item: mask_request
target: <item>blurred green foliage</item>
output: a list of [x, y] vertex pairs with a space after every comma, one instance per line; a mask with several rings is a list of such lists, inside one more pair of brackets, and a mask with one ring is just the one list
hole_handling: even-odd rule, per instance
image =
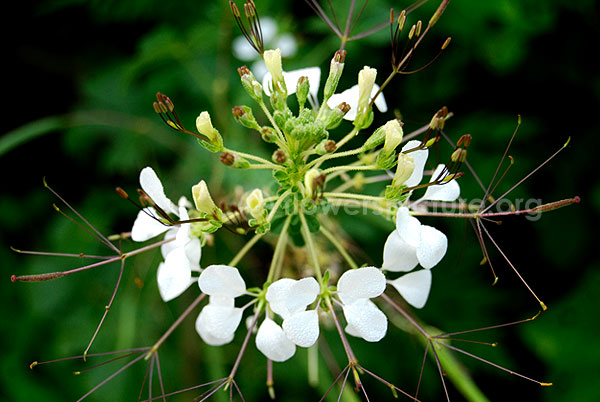
[[[229, 146], [269, 157], [272, 151], [255, 135], [235, 125], [229, 110], [237, 104], [252, 104], [240, 86], [236, 68], [243, 63], [233, 57], [230, 43], [239, 33], [230, 14], [228, 1], [198, 2], [139, 0], [117, 1], [49, 0], [18, 4], [10, 25], [3, 25], [3, 37], [12, 39], [5, 55], [5, 93], [9, 113], [4, 119], [0, 161], [4, 185], [0, 199], [0, 260], [3, 268], [1, 333], [5, 347], [0, 368], [0, 399], [14, 401], [60, 401], [77, 399], [115, 370], [115, 365], [73, 377], [69, 374], [82, 365], [70, 362], [28, 370], [29, 362], [81, 354], [96, 326], [119, 273], [116, 265], [45, 283], [9, 283], [9, 275], [51, 272], [78, 266], [81, 261], [17, 255], [8, 248], [103, 254], [108, 250], [51, 209], [55, 200], [41, 185], [42, 176], [105, 234], [130, 230], [136, 211], [112, 192], [117, 185], [133, 192], [140, 169], [150, 164], [163, 179], [168, 195], [189, 195], [191, 185], [206, 178], [216, 200], [232, 201], [235, 187], [252, 182], [257, 187], [272, 182], [263, 172], [227, 172], [215, 155], [205, 152], [193, 139], [168, 130], [150, 107], [157, 90], [170, 95], [183, 122], [193, 130], [195, 115], [207, 109]], [[600, 396], [593, 377], [599, 362], [595, 294], [598, 284], [595, 231], [600, 207], [600, 188], [594, 173], [598, 140], [593, 118], [597, 112], [600, 78], [590, 58], [597, 51], [598, 6], [595, 1], [454, 0], [413, 60], [417, 68], [433, 57], [447, 36], [452, 36], [451, 46], [435, 64], [418, 74], [397, 78], [385, 94], [392, 111], [376, 117], [375, 125], [390, 118], [394, 109], [404, 117], [406, 133], [424, 124], [439, 107], [446, 104], [455, 115], [448, 123], [447, 132], [454, 139], [467, 132], [474, 135], [468, 159], [487, 184], [521, 113], [524, 121], [511, 152], [516, 162], [495, 194], [499, 195], [572, 137], [571, 146], [512, 194], [517, 198], [539, 198], [546, 202], [581, 195], [583, 203], [545, 215], [537, 223], [514, 217], [491, 229], [498, 242], [550, 309], [534, 322], [474, 336], [477, 340], [500, 341], [495, 349], [475, 345], [469, 349], [483, 357], [554, 386], [545, 389], [468, 358], [460, 358], [490, 400], [598, 401]], [[435, 272], [431, 298], [418, 316], [435, 327], [456, 331], [518, 320], [535, 315], [537, 305], [497, 252], [491, 251], [500, 280], [494, 288], [489, 268], [477, 265], [481, 258], [475, 237], [467, 222], [434, 221], [451, 238], [450, 250]], [[195, 296], [192, 290], [167, 305], [160, 300], [154, 279], [159, 253], [150, 253], [128, 262], [116, 301], [91, 352], [145, 346], [154, 342]], [[234, 344], [218, 349], [202, 344], [189, 318], [160, 351], [166, 389], [176, 389], [215, 379], [227, 372], [243, 336], [239, 330]], [[280, 21], [279, 29], [295, 34], [299, 47], [296, 57], [283, 61], [286, 69], [317, 65], [325, 69], [339, 42], [303, 1], [256, 0], [259, 11]], [[391, 330], [387, 338], [376, 345], [354, 342], [362, 364], [411, 393], [416, 388], [423, 348], [404, 332]], [[379, 68], [379, 82], [390, 69], [387, 30], [350, 45], [341, 89], [353, 85], [364, 63]], [[325, 390], [306, 387], [306, 353], [300, 350], [292, 361], [275, 365], [276, 391], [285, 401], [316, 400]], [[382, 245], [391, 226], [379, 218], [362, 216], [341, 222], [362, 250], [361, 260], [380, 265]], [[250, 346], [238, 378], [247, 401], [266, 399], [264, 358]], [[132, 400], [138, 393], [145, 368], [138, 364], [88, 400]], [[226, 233], [219, 235], [217, 246], [203, 250], [202, 265], [225, 261], [244, 243], [244, 238]], [[408, 3], [372, 0], [356, 26], [356, 33], [388, 18], [390, 6], [399, 10]], [[270, 247], [263, 242], [243, 264], [247, 279], [263, 277]], [[420, 395], [423, 400], [441, 400], [443, 391], [433, 363], [427, 363]], [[468, 173], [460, 180], [465, 198], [479, 198], [482, 192]], [[432, 0], [409, 17], [427, 20], [438, 4]], [[385, 387], [374, 383], [368, 388], [377, 401], [391, 398]], [[348, 1], [332, 1], [340, 19], [344, 21]], [[450, 147], [441, 145], [438, 158], [445, 161]], [[326, 367], [322, 367], [322, 386], [329, 386]], [[333, 348], [341, 348], [333, 333], [328, 334]]]

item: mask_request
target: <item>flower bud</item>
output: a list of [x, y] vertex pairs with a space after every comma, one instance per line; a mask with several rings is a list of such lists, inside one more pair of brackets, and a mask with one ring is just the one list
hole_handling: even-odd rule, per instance
[[237, 122], [246, 127], [251, 129], [260, 130], [260, 127], [257, 122], [254, 116], [251, 108], [247, 106], [236, 106], [232, 109], [232, 113]]
[[403, 136], [403, 131], [402, 127], [403, 123], [396, 119], [388, 121], [383, 127], [383, 129], [385, 136], [385, 140], [382, 152], [389, 154], [393, 153], [397, 147], [401, 143]]
[[222, 149], [223, 145], [223, 141], [221, 136], [218, 131], [213, 127], [209, 113], [204, 111], [196, 118], [196, 125], [198, 132], [207, 138], [207, 142], [219, 149]]
[[399, 186], [403, 184], [410, 178], [415, 168], [414, 159], [410, 156], [404, 153], [399, 153], [397, 165], [396, 170], [394, 177], [392, 181], [392, 186]]
[[261, 189], [255, 189], [250, 193], [246, 199], [246, 206], [251, 216], [260, 221], [264, 218], [265, 212], [263, 195]]
[[247, 160], [229, 152], [221, 153], [220, 159], [223, 164], [230, 167], [238, 169], [246, 169], [251, 165]]
[[325, 181], [325, 177], [319, 169], [315, 169], [313, 168], [308, 171], [305, 175], [304, 181], [305, 189], [305, 196], [309, 198], [316, 198], [316, 195], [319, 188], [323, 186]]
[[278, 137], [274, 129], [265, 126], [260, 129], [261, 136], [263, 140], [264, 141], [268, 143], [275, 143], [278, 139]]
[[350, 110], [350, 106], [347, 102], [343, 102], [336, 107], [328, 111], [325, 116], [320, 118], [324, 123], [326, 129], [333, 129], [337, 127], [342, 121], [347, 112]]
[[354, 121], [354, 125], [360, 128], [366, 128], [371, 122], [372, 117], [370, 114], [371, 109], [369, 106], [372, 92], [377, 72], [376, 69], [365, 66], [359, 73], [358, 81], [359, 89], [359, 97], [357, 109], [357, 115]]
[[324, 96], [323, 103], [326, 103], [329, 98], [334, 94], [336, 90], [341, 76], [343, 71], [346, 54], [346, 50], [338, 50], [335, 54], [331, 61], [330, 66], [330, 71], [324, 89]]
[[268, 69], [271, 74], [272, 78], [273, 92], [277, 92], [287, 97], [287, 90], [284, 79], [283, 74], [281, 60], [281, 52], [279, 48], [274, 50], [268, 50], [263, 53], [263, 58]]
[[192, 187], [192, 193], [195, 206], [198, 211], [206, 214], [207, 215], [217, 217], [219, 221], [221, 216], [221, 211], [214, 202], [211, 197], [205, 181], [201, 180], [198, 184]]
[[287, 161], [287, 157], [285, 151], [278, 149], [273, 153], [272, 158], [273, 162], [277, 163], [278, 164], [282, 164], [286, 162]]
[[301, 77], [300, 77], [297, 83], [296, 91], [296, 95], [298, 100], [298, 103], [301, 109], [303, 108], [309, 93], [310, 86], [308, 77], [304, 76], [303, 76]]
[[322, 155], [333, 152], [337, 149], [336, 144], [334, 141], [326, 139], [322, 141], [316, 146], [315, 150], [318, 155]]
[[243, 87], [250, 96], [258, 102], [261, 103], [263, 90], [262, 86], [256, 79], [252, 72], [248, 68], [247, 66], [243, 66], [237, 69], [240, 76], [242, 85]]

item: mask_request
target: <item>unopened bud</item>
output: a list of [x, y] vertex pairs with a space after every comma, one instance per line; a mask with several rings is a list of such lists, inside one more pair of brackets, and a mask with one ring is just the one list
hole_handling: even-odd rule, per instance
[[317, 193], [319, 188], [322, 188], [325, 182], [325, 177], [320, 170], [312, 168], [305, 175], [304, 181], [305, 189], [305, 196], [309, 198], [316, 198]]
[[337, 127], [342, 121], [346, 113], [350, 110], [350, 106], [345, 102], [343, 102], [334, 108], [329, 110], [325, 115], [321, 117], [322, 121], [324, 122], [325, 128], [329, 130]]
[[250, 96], [258, 102], [262, 102], [262, 97], [263, 89], [261, 84], [257, 81], [255, 77], [249, 69], [245, 65], [237, 69], [241, 79], [242, 86]]
[[334, 94], [336, 90], [341, 76], [343, 72], [345, 60], [347, 52], [344, 50], [338, 50], [334, 55], [330, 63], [330, 69], [329, 73], [324, 89], [324, 103]]
[[268, 143], [274, 143], [277, 141], [278, 137], [274, 129], [265, 126], [260, 129], [261, 136], [263, 140], [264, 141]]
[[403, 153], [399, 153], [398, 157], [398, 161], [395, 174], [392, 182], [392, 186], [399, 186], [405, 183], [411, 176], [415, 168], [414, 159], [409, 155]]
[[221, 136], [219, 132], [213, 127], [209, 113], [204, 111], [196, 118], [196, 125], [198, 132], [207, 138], [206, 141], [218, 149], [222, 149], [223, 145], [223, 141]]
[[298, 103], [301, 109], [303, 108], [309, 93], [310, 86], [308, 78], [309, 77], [303, 76], [301, 77], [300, 77], [297, 83], [296, 92], [296, 96], [298, 100]]
[[283, 74], [281, 60], [281, 51], [279, 48], [274, 50], [268, 50], [263, 53], [263, 58], [268, 69], [272, 77], [272, 81], [273, 91], [282, 94], [285, 98], [287, 95], [287, 90]]
[[238, 169], [246, 169], [251, 165], [247, 160], [229, 152], [221, 153], [220, 159], [223, 164], [230, 167]]
[[331, 140], [323, 140], [316, 146], [315, 150], [318, 155], [325, 155], [323, 154], [331, 153], [335, 151], [337, 147], [335, 142]]
[[359, 88], [359, 98], [357, 108], [357, 115], [354, 121], [354, 125], [360, 128], [366, 128], [372, 121], [372, 116], [370, 116], [370, 100], [377, 73], [376, 69], [366, 66], [359, 72], [358, 82]]
[[216, 205], [212, 199], [208, 189], [205, 181], [201, 180], [198, 184], [192, 187], [192, 193], [195, 206], [198, 211], [210, 216], [214, 216], [221, 217], [221, 211]]
[[251, 108], [247, 106], [236, 106], [232, 109], [232, 113], [237, 122], [246, 127], [251, 129], [260, 130], [260, 127], [257, 122], [254, 116]]
[[246, 206], [251, 216], [258, 220], [262, 220], [264, 218], [265, 212], [263, 195], [261, 189], [255, 189], [250, 193], [246, 199]]
[[287, 157], [285, 152], [283, 150], [279, 149], [273, 153], [272, 158], [273, 162], [274, 162], [281, 165], [282, 164], [283, 164], [287, 161]]
[[223, 164], [227, 166], [232, 166], [235, 160], [234, 154], [227, 152], [220, 154], [220, 159]]
[[383, 127], [383, 130], [385, 134], [385, 140], [382, 153], [390, 154], [394, 152], [397, 147], [401, 142], [403, 137], [403, 128], [402, 130], [403, 123], [396, 119], [388, 121]]

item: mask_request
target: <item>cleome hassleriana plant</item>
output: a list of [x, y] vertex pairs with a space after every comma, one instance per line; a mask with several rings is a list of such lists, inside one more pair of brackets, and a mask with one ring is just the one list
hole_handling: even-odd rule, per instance
[[[485, 195], [477, 205], [463, 203], [458, 179], [462, 176], [471, 137], [464, 134], [454, 145], [442, 130], [452, 114], [444, 107], [434, 114], [429, 124], [405, 136], [402, 121], [393, 118], [379, 127], [372, 127], [375, 110], [387, 112], [383, 90], [395, 75], [404, 72], [417, 46], [441, 16], [449, 2], [444, 0], [426, 25], [419, 21], [409, 29], [407, 44], [399, 51], [408, 12], [413, 11], [422, 1], [391, 17], [389, 25], [392, 39], [392, 73], [379, 87], [376, 69], [364, 65], [354, 86], [344, 90], [337, 88], [348, 56], [343, 47], [351, 39], [348, 24], [344, 32], [329, 20], [316, 1], [308, 2], [342, 40], [342, 48], [334, 53], [322, 92], [319, 66], [284, 72], [279, 48], [265, 50], [256, 5], [247, 0], [243, 13], [231, 2], [232, 12], [249, 44], [261, 55], [269, 71], [260, 83], [246, 65], [238, 69], [244, 90], [266, 118], [261, 124], [250, 106], [235, 106], [232, 113], [238, 123], [255, 132], [274, 149], [272, 160], [229, 148], [206, 110], [198, 115], [195, 132], [185, 129], [170, 98], [158, 92], [154, 110], [175, 131], [194, 135], [206, 150], [220, 154], [222, 163], [234, 169], [263, 169], [271, 172], [278, 189], [273, 195], [258, 188], [248, 188], [235, 207], [225, 208], [214, 202], [204, 179], [191, 187], [191, 200], [184, 196], [173, 202], [166, 194], [161, 181], [150, 166], [140, 170], [139, 203], [118, 187], [117, 193], [140, 209], [129, 234], [105, 238], [67, 203], [62, 200], [116, 255], [74, 270], [48, 274], [12, 277], [13, 281], [40, 281], [53, 279], [114, 262], [122, 264], [118, 282], [104, 314], [83, 355], [70, 358], [77, 359], [111, 355], [134, 358], [83, 396], [82, 400], [135, 363], [147, 360], [149, 371], [147, 400], [166, 400], [171, 395], [206, 388], [195, 400], [205, 400], [222, 388], [243, 397], [234, 377], [251, 342], [264, 354], [268, 366], [266, 383], [271, 397], [275, 396], [272, 364], [293, 358], [298, 348], [309, 348], [309, 361], [318, 360], [320, 332], [335, 328], [345, 353], [345, 365], [325, 396], [340, 382], [339, 395], [354, 401], [356, 397], [343, 392], [351, 374], [357, 392], [369, 399], [361, 378], [367, 374], [387, 386], [395, 397], [401, 392], [407, 399], [418, 400], [419, 385], [414, 392], [404, 391], [361, 365], [349, 339], [357, 338], [367, 342], [379, 342], [389, 331], [388, 314], [394, 314], [397, 327], [418, 337], [437, 366], [448, 401], [450, 397], [443, 378], [447, 376], [459, 391], [473, 400], [484, 398], [448, 351], [458, 352], [541, 385], [550, 385], [514, 372], [476, 356], [451, 344], [450, 337], [493, 327], [445, 334], [420, 322], [409, 309], [425, 307], [432, 283], [432, 269], [442, 260], [449, 245], [446, 235], [432, 226], [422, 224], [416, 216], [452, 216], [471, 220], [486, 259], [485, 237], [498, 247], [483, 225], [483, 221], [510, 214], [536, 214], [577, 202], [578, 198], [507, 212], [494, 212], [490, 209], [509, 192], [494, 200], [491, 196], [492, 185], [483, 188]], [[88, 353], [113, 302], [127, 259], [133, 256], [159, 247], [164, 260], [155, 269], [160, 296], [166, 303], [187, 291], [200, 294], [153, 346], [107, 353]], [[158, 356], [163, 341], [203, 302], [194, 326], [201, 340], [216, 347], [233, 341], [236, 331], [247, 331], [237, 357], [227, 377], [177, 391], [165, 391]], [[338, 211], [369, 211], [396, 224], [382, 248], [382, 266], [365, 266], [354, 260], [335, 218]], [[230, 261], [206, 266], [202, 262], [202, 249], [223, 228], [248, 236], [248, 241]], [[257, 242], [269, 236], [275, 246], [266, 277], [259, 283], [246, 284], [243, 259]], [[446, 164], [440, 164], [432, 171], [424, 171], [430, 150], [444, 137], [455, 146]], [[156, 242], [125, 253], [113, 243], [127, 236], [135, 242]], [[381, 195], [357, 193], [365, 184], [389, 182]], [[285, 257], [292, 247], [306, 254], [299, 264]], [[352, 129], [343, 135], [331, 134], [345, 120], [352, 122]], [[152, 395], [154, 368], [157, 368], [160, 396]], [[344, 264], [331, 265], [330, 249], [335, 250]], [[545, 306], [510, 263], [517, 274], [545, 311]], [[343, 150], [354, 138], [359, 147]], [[418, 189], [426, 189], [419, 198], [413, 195]], [[435, 211], [441, 206], [445, 206], [443, 214]], [[495, 327], [532, 320], [528, 319]]]

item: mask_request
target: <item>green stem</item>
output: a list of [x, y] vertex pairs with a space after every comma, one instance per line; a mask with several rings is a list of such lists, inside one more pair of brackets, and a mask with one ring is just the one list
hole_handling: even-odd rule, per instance
[[351, 132], [346, 135], [343, 139], [336, 143], [337, 149], [341, 148], [341, 147], [356, 135], [358, 134], [359, 130], [358, 128], [354, 127]]
[[331, 199], [328, 201], [334, 205], [351, 206], [356, 206], [366, 208], [375, 211], [379, 212], [386, 215], [395, 216], [396, 212], [392, 209], [388, 209], [374, 205], [361, 202], [356, 200], [335, 199]]
[[315, 271], [315, 275], [319, 283], [321, 283], [322, 279], [320, 264], [319, 265], [318, 257], [308, 225], [303, 213], [299, 211], [299, 215], [302, 227], [302, 234], [307, 247], [314, 266]]
[[385, 170], [383, 169], [382, 169], [376, 165], [356, 166], [343, 165], [341, 166], [337, 166], [333, 167], [323, 170], [323, 174], [327, 175], [329, 173], [341, 171], [343, 172], [346, 171], [351, 171], [372, 170]]
[[320, 157], [310, 162], [307, 166], [307, 168], [314, 166], [317, 168], [324, 162], [328, 160], [338, 158], [355, 155], [364, 152], [364, 147], [360, 147], [355, 149], [337, 153], [327, 154]]
[[320, 229], [321, 233], [329, 240], [345, 259], [352, 269], [357, 269], [358, 267], [357, 263], [356, 263], [343, 246], [335, 237], [335, 236], [322, 225], [321, 224]]
[[264, 234], [255, 234], [252, 239], [245, 244], [234, 257], [229, 263], [228, 265], [233, 267], [237, 265], [239, 262], [254, 245], [258, 240], [264, 236]]
[[281, 270], [280, 267], [283, 260], [282, 256], [286, 246], [288, 233], [287, 233], [290, 223], [291, 219], [293, 215], [288, 215], [285, 221], [280, 234], [277, 242], [275, 248], [271, 262], [266, 282], [271, 282], [277, 278]]
[[269, 121], [275, 130], [279, 138], [279, 144], [278, 144], [283, 150], [288, 151], [287, 143], [285, 138], [283, 134], [278, 126], [274, 120], [272, 115], [264, 103], [264, 102], [260, 101], [260, 106], [263, 111], [267, 117]]
[[381, 202], [385, 201], [385, 197], [377, 196], [373, 196], [361, 194], [351, 193], [342, 193], [327, 192], [323, 193], [324, 198], [325, 197], [340, 198], [356, 200], [360, 200], [376, 202]]

